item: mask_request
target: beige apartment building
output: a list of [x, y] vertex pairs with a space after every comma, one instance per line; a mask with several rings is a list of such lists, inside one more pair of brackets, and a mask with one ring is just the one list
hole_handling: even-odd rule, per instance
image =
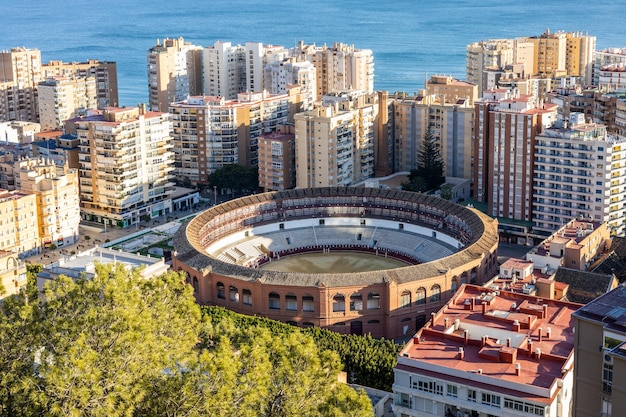
[[173, 137], [175, 160], [175, 177], [181, 183], [208, 184], [208, 175], [228, 164], [234, 163], [247, 166], [256, 166], [259, 162], [259, 136], [264, 132], [276, 131], [277, 126], [292, 123], [294, 114], [300, 111], [304, 98], [300, 87], [292, 86], [286, 94], [273, 95], [266, 93], [240, 93], [237, 100], [228, 100], [224, 97], [206, 96], [194, 96], [180, 102], [172, 103], [169, 108], [173, 125]]
[[393, 126], [393, 159], [395, 171], [409, 171], [416, 168], [423, 137], [429, 131], [433, 134], [440, 148], [442, 158], [444, 162], [445, 176], [450, 177], [471, 178], [471, 144], [474, 125], [474, 102], [477, 97], [477, 85], [457, 80], [447, 76], [433, 76], [426, 84], [426, 90], [421, 90], [416, 97], [397, 97], [391, 101]]
[[259, 138], [259, 162], [258, 166], [259, 186], [266, 191], [280, 191], [294, 188], [296, 184], [295, 155], [295, 127], [292, 125], [277, 126], [276, 131], [262, 134]]
[[107, 108], [103, 112], [66, 121], [66, 132], [77, 134], [79, 140], [80, 186], [81, 214], [82, 219], [99, 222], [109, 226], [122, 227], [137, 225], [141, 219], [163, 215], [171, 212], [171, 197], [173, 186], [174, 155], [172, 149], [171, 125], [168, 113], [152, 112], [146, 111], [145, 106], [134, 108]]
[[203, 48], [186, 41], [181, 37], [177, 39], [164, 39], [161, 43], [158, 39], [156, 44], [147, 51], [148, 66], [149, 104], [151, 110], [156, 111], [167, 112], [169, 104], [173, 102], [184, 100], [189, 96], [201, 95], [203, 86], [202, 81], [202, 64]]
[[374, 59], [373, 52], [368, 49], [359, 49], [351, 45], [335, 42], [331, 48], [326, 45], [318, 46], [314, 44], [306, 45], [303, 41], [299, 41], [297, 46], [291, 49], [291, 55], [296, 57], [300, 61], [309, 61], [315, 66], [317, 79], [317, 97], [321, 97], [326, 94], [335, 91], [341, 91], [351, 89], [364, 91], [370, 93], [374, 92]]
[[65, 120], [85, 114], [87, 110], [97, 108], [98, 104], [96, 79], [93, 77], [67, 77], [57, 76], [38, 83], [38, 98], [41, 130], [50, 130], [61, 128]]
[[117, 66], [116, 62], [108, 61], [92, 60], [81, 62], [63, 62], [58, 60], [54, 60], [42, 65], [41, 75], [41, 80], [60, 76], [65, 77], [86, 78], [93, 77], [96, 81], [97, 108], [102, 109], [110, 106], [115, 107], [119, 106], [118, 97]]
[[26, 263], [21, 261], [13, 252], [0, 250], [0, 302], [4, 298], [17, 294], [26, 289], [27, 283], [27, 274]]
[[20, 256], [29, 256], [37, 253], [40, 249], [40, 242], [38, 230], [37, 209], [37, 198], [35, 194], [30, 192], [18, 190], [9, 191], [0, 189], [0, 251], [5, 251], [14, 253]]
[[28, 49], [20, 47], [9, 50], [0, 51], [0, 121], [11, 121], [15, 120], [33, 122], [39, 122], [39, 117], [37, 103], [37, 85], [44, 77], [42, 71], [41, 54], [38, 49]]
[[300, 113], [295, 116], [296, 136], [296, 186], [300, 188], [348, 186], [372, 177], [374, 173], [374, 147], [380, 132], [377, 118], [382, 111], [387, 112], [386, 108], [381, 109], [377, 94], [351, 90], [324, 96], [322, 105], [309, 112]]
[[534, 150], [535, 137], [546, 127], [551, 126], [556, 117], [556, 105], [550, 104], [536, 103], [532, 97], [521, 95], [516, 90], [496, 89], [486, 91], [482, 99], [478, 100], [475, 105], [475, 123], [473, 147], [473, 194], [475, 199], [488, 204], [488, 215], [515, 220], [532, 221]]
[[17, 189], [35, 194], [37, 202], [37, 217], [40, 243], [42, 247], [61, 246], [71, 245], [77, 241], [79, 235], [80, 211], [78, 176], [78, 170], [68, 168], [67, 164], [59, 166], [49, 159], [41, 158], [31, 158], [16, 161], [14, 165]]
[[626, 409], [626, 287], [621, 285], [610, 292], [599, 297], [582, 307], [572, 315], [575, 327], [575, 351], [573, 412], [575, 417], [620, 417]]

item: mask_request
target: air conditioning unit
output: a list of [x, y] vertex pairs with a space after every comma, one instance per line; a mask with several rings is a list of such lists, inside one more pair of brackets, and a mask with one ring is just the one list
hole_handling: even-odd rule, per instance
[[604, 356], [604, 362], [609, 364], [613, 364], [613, 356], [609, 354], [605, 353]]

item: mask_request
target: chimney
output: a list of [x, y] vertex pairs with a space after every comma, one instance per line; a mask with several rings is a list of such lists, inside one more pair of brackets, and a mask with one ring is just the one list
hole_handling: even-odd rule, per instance
[[416, 344], [420, 344], [420, 340], [419, 337], [415, 336], [414, 338], [413, 336], [413, 343]]
[[548, 327], [546, 329], [546, 339], [550, 339], [551, 335], [551, 329], [552, 328]]
[[511, 347], [511, 338], [507, 338], [506, 345], [507, 347]]
[[454, 324], [454, 329], [455, 331], [459, 329], [460, 325], [460, 321], [459, 319], [455, 319]]
[[542, 329], [540, 326], [538, 329], [538, 342], [542, 342]]
[[482, 375], [483, 373], [483, 371], [480, 367], [477, 371], [477, 373]]
[[519, 332], [521, 327], [519, 322], [518, 320], [514, 320], [513, 325], [513, 331], [518, 332]]
[[532, 321], [532, 316], [530, 315], [527, 316], [528, 322], [528, 328], [530, 331], [531, 327]]
[[437, 313], [433, 312], [431, 314], [431, 327], [434, 328], [435, 326], [435, 322], [436, 322], [435, 320], [436, 314]]
[[470, 311], [473, 311], [475, 306], [475, 298], [473, 297], [471, 298], [470, 307]]
[[536, 348], [535, 353], [536, 359], [539, 360], [540, 360], [541, 356], [541, 350], [540, 348]]
[[444, 318], [444, 325], [445, 329], [448, 329], [449, 325], [449, 318], [445, 317], [447, 318]]
[[464, 358], [464, 349], [463, 347], [459, 347], [458, 351], [459, 355], [459, 360], [463, 360]]
[[484, 316], [487, 312], [487, 304], [488, 303], [484, 302], [482, 304], [482, 313]]
[[529, 358], [533, 357], [532, 356], [532, 339], [529, 338], [527, 341], [528, 355]]
[[468, 330], [464, 330], [464, 345], [467, 346], [469, 342], [469, 332]]
[[547, 318], [548, 310], [548, 304], [543, 304], [543, 317], [542, 317], [543, 319]]
[[487, 344], [486, 343], [488, 336], [482, 336], [481, 339], [481, 347], [483, 347]]
[[516, 363], [515, 366], [515, 374], [516, 376], [520, 376], [521, 372], [521, 367], [520, 363]]

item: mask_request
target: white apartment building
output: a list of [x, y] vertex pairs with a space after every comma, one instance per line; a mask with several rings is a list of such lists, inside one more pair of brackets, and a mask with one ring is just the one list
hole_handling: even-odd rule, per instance
[[267, 65], [265, 69], [265, 90], [272, 94], [283, 94], [287, 92], [289, 87], [293, 85], [297, 85], [301, 87], [305, 98], [302, 108], [305, 111], [312, 110], [317, 97], [317, 83], [316, 70], [314, 65], [308, 61], [302, 62], [297, 62], [293, 58], [287, 58], [282, 61], [277, 61]]
[[397, 417], [571, 417], [573, 400], [574, 331], [571, 316], [580, 305], [505, 291], [490, 291], [482, 287], [464, 284], [441, 310], [431, 315], [431, 319], [401, 350], [394, 371], [394, 398], [393, 411]]
[[0, 51], [0, 122], [17, 120], [21, 121], [38, 122], [39, 118], [37, 103], [37, 84], [43, 79], [42, 74], [41, 52], [37, 49], [28, 49], [19, 47], [8, 50]]
[[561, 127], [553, 127], [545, 130], [535, 138], [535, 151], [533, 205], [533, 229], [550, 234], [574, 218], [582, 218], [606, 223], [612, 235], [624, 235], [626, 218], [626, 138], [618, 138], [608, 135], [605, 126], [586, 122], [582, 113], [572, 113], [568, 122]]
[[76, 242], [79, 234], [80, 212], [78, 173], [77, 169], [69, 169], [67, 165], [57, 166], [52, 160], [43, 158], [31, 158], [16, 161], [14, 165], [16, 189], [33, 193], [37, 196], [37, 217], [39, 228], [39, 237], [42, 247], [71, 245]]
[[214, 45], [205, 48], [203, 57], [204, 71], [204, 95], [224, 97], [228, 100], [237, 99], [237, 94], [245, 92], [262, 92], [265, 85], [264, 80], [265, 66], [274, 62], [280, 61], [288, 56], [288, 51], [280, 46], [267, 45], [257, 42], [247, 42], [243, 45], [233, 45], [229, 42], [216, 41]]
[[81, 217], [86, 220], [93, 221], [116, 227], [126, 227], [137, 224], [143, 218], [150, 218], [171, 212], [171, 195], [174, 186], [172, 172], [174, 168], [174, 156], [172, 150], [171, 124], [167, 113], [147, 112], [144, 105], [137, 108], [107, 108], [100, 114], [93, 114], [66, 122], [66, 130], [75, 130], [79, 140], [79, 145]]
[[98, 104], [98, 99], [96, 85], [96, 79], [93, 77], [59, 77], [51, 78], [39, 83], [38, 88], [38, 98], [41, 130], [50, 130], [61, 128], [65, 120], [83, 115], [87, 110], [97, 108]]
[[167, 112], [169, 103], [186, 99], [190, 95], [197, 95], [202, 93], [202, 54], [203, 48], [184, 41], [183, 37], [176, 39], [164, 39], [161, 43], [158, 39], [156, 45], [149, 49], [147, 57], [148, 63], [149, 105], [151, 110]]
[[604, 92], [626, 92], [626, 63], [622, 63], [620, 64], [614, 64], [605, 66], [597, 70], [598, 82], [597, 86]]
[[599, 73], [600, 69], [608, 66], [615, 65], [626, 64], [626, 48], [607, 48], [607, 49], [595, 51], [594, 55], [593, 66], [593, 85], [598, 87], [599, 83]]
[[311, 111], [300, 113], [295, 116], [296, 136], [296, 188], [340, 186], [348, 186], [372, 177], [374, 172], [374, 144], [376, 140], [379, 110], [378, 95], [352, 90], [324, 96], [322, 105]]

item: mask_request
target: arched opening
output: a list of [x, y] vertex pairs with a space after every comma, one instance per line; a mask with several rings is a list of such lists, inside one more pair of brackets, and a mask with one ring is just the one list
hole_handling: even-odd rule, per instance
[[436, 284], [432, 286], [430, 292], [431, 290], [430, 301], [433, 302], [437, 302], [441, 300], [441, 287], [437, 284]]
[[416, 302], [415, 300], [416, 305], [421, 305], [426, 304], [426, 289], [422, 287], [420, 287], [416, 292]]
[[314, 312], [314, 297], [310, 295], [307, 294], [302, 297], [302, 311], [305, 312]]
[[457, 291], [458, 285], [458, 280], [457, 276], [454, 276], [451, 281], [451, 285], [450, 290], [451, 290], [451, 294], [453, 294]]
[[285, 298], [286, 302], [286, 310], [293, 311], [297, 311], [297, 299], [296, 295], [292, 294], [287, 294]]
[[220, 299], [225, 299], [225, 285], [221, 282], [217, 282], [216, 286], [217, 290], [217, 298]]
[[252, 296], [251, 291], [247, 289], [243, 289], [242, 293], [243, 297], [242, 296], [243, 302], [243, 304], [246, 305], [251, 306], [252, 304]]
[[470, 279], [470, 283], [472, 284], [476, 284], [477, 280], [477, 269], [475, 266], [471, 271]]
[[406, 290], [401, 293], [400, 303], [400, 307], [403, 308], [407, 308], [411, 306], [411, 292], [407, 290]]
[[230, 286], [229, 289], [229, 298], [231, 302], [239, 302], [239, 293], [237, 288], [233, 286]]
[[460, 282], [461, 285], [466, 284], [467, 284], [468, 280], [467, 279], [468, 274], [467, 272], [463, 272], [461, 275]]
[[333, 312], [344, 312], [345, 310], [345, 296], [342, 294], [338, 294], [333, 297]]
[[199, 282], [197, 278], [197, 277], [194, 276], [193, 279], [193, 283], [194, 293], [197, 295], [199, 292]]
[[278, 293], [272, 292], [269, 295], [269, 309], [274, 310], [280, 310], [280, 296]]
[[362, 296], [360, 293], [355, 293], [350, 296], [350, 310], [353, 311], [360, 311], [363, 309]]

